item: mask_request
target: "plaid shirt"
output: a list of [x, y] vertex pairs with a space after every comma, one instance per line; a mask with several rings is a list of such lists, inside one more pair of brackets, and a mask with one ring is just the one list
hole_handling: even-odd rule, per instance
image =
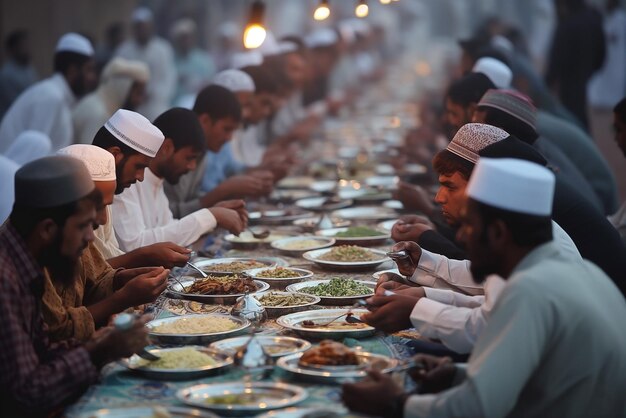
[[41, 312], [41, 299], [43, 292], [43, 273], [40, 267], [26, 246], [25, 242], [10, 223], [6, 222], [0, 229], [0, 417], [42, 415], [77, 396], [92, 383], [97, 380], [98, 371], [91, 361], [88, 352], [82, 347], [70, 349], [65, 345], [50, 346]]

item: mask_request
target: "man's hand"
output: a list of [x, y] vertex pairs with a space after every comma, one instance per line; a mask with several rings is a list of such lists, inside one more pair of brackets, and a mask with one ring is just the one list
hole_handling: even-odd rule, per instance
[[162, 243], [157, 243], [141, 248], [142, 252], [144, 253], [147, 260], [146, 264], [162, 266], [166, 268], [170, 268], [174, 266], [184, 266], [188, 260], [189, 262], [191, 250], [187, 248], [178, 245], [171, 242], [160, 242]]
[[408, 215], [402, 217], [393, 225], [391, 233], [392, 237], [396, 242], [405, 241], [419, 241], [422, 233], [426, 231], [435, 229], [434, 225], [426, 218], [418, 215]]
[[456, 368], [450, 357], [440, 357], [423, 354], [418, 354], [413, 358], [425, 366], [421, 369], [414, 369], [408, 373], [420, 386], [420, 393], [438, 393], [451, 387], [456, 373]]
[[241, 219], [246, 226], [249, 218], [248, 213], [245, 207], [245, 201], [240, 199], [235, 199], [233, 200], [228, 200], [219, 202], [215, 204], [215, 207], [220, 207], [235, 210], [239, 215]]
[[133, 326], [129, 329], [123, 331], [117, 330], [110, 326], [103, 328], [94, 334], [90, 340], [86, 342], [84, 347], [89, 353], [93, 363], [97, 366], [100, 367], [109, 362], [128, 357], [137, 352], [149, 344], [148, 335], [148, 331], [145, 324], [154, 318], [150, 315], [145, 315], [134, 322]]
[[136, 277], [143, 274], [150, 273], [154, 273], [155, 275], [161, 272], [164, 269], [161, 267], [138, 267], [140, 268], [122, 269], [117, 271], [114, 277], [113, 282], [113, 289], [118, 290], [122, 288], [127, 282]]
[[238, 236], [245, 228], [246, 224], [240, 217], [238, 212], [234, 210], [221, 207], [213, 207], [209, 209], [213, 215], [216, 219], [218, 226], [226, 229], [230, 232]]
[[370, 312], [361, 316], [361, 319], [372, 326], [387, 333], [394, 333], [411, 327], [410, 315], [415, 305], [419, 300], [419, 298], [402, 294], [394, 294], [396, 295], [386, 296], [376, 295], [371, 297], [366, 300]]
[[405, 241], [396, 243], [392, 248], [392, 251], [396, 252], [399, 251], [403, 251], [403, 250], [407, 252], [412, 262], [412, 266], [408, 266], [407, 263], [401, 263], [398, 265], [398, 269], [401, 274], [407, 277], [411, 277], [413, 275], [421, 257], [422, 251], [421, 247], [416, 243], [412, 241]]
[[229, 196], [254, 197], [269, 195], [271, 193], [273, 186], [273, 175], [269, 172], [264, 170], [254, 171], [254, 175], [239, 175], [228, 178], [222, 184], [224, 188], [226, 188]]
[[392, 272], [381, 273], [378, 279], [376, 286], [376, 291], [381, 287], [385, 289], [391, 290], [397, 287], [407, 285], [404, 277], [399, 275]]
[[342, 401], [350, 410], [375, 416], [392, 417], [397, 415], [400, 401], [405, 398], [403, 389], [394, 382], [390, 376], [381, 373], [377, 371], [369, 371], [366, 379], [356, 383], [347, 383], [342, 386]]
[[410, 210], [414, 210], [422, 212], [428, 216], [432, 216], [435, 210], [432, 197], [428, 195], [427, 191], [421, 187], [404, 182], [399, 182], [397, 190], [393, 193], [393, 197], [403, 203], [405, 209]]
[[122, 297], [126, 307], [130, 307], [152, 302], [164, 291], [167, 286], [167, 277], [170, 271], [159, 266], [152, 271], [137, 276], [126, 283], [119, 291], [120, 296]]

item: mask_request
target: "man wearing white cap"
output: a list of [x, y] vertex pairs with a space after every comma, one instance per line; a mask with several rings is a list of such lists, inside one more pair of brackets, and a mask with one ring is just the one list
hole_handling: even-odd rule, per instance
[[127, 60], [117, 56], [105, 66], [100, 77], [100, 83], [97, 89], [81, 100], [72, 112], [74, 131], [74, 143], [90, 144], [96, 133], [113, 114], [119, 109], [135, 110], [144, 102], [146, 85], [150, 77], [149, 69], [143, 62]]
[[[143, 181], [145, 169], [157, 153], [165, 139], [162, 132], [141, 115], [121, 108], [110, 118], [94, 137], [93, 144], [109, 151], [115, 157], [116, 173], [116, 181], [115, 194], [119, 194], [136, 182]], [[113, 227], [111, 207], [107, 205], [107, 214], [108, 222], [98, 228], [95, 232], [96, 238], [95, 243], [112, 267], [137, 267], [159, 265], [168, 267], [182, 265], [189, 259], [190, 250], [171, 242], [164, 242], [146, 246], [125, 253], [121, 250]]]
[[[131, 307], [154, 301], [166, 287], [168, 270], [158, 267], [127, 269], [113, 269], [106, 261], [92, 240], [81, 255], [75, 281], [69, 283], [55, 271], [45, 270], [44, 291], [42, 299], [42, 312], [52, 341], [71, 339], [86, 341], [92, 336], [96, 329], [106, 324], [111, 316]], [[59, 150], [57, 154], [70, 156], [80, 160], [85, 164], [97, 189], [95, 226], [104, 225], [107, 221], [106, 207], [112, 203], [116, 180], [115, 173], [115, 163], [113, 155], [100, 147], [83, 144], [76, 144]]]
[[502, 89], [509, 88], [513, 79], [513, 74], [510, 68], [506, 64], [501, 61], [491, 57], [482, 57], [477, 60], [471, 72], [485, 74], [493, 83], [497, 88]]
[[[594, 416], [603, 417], [622, 416], [626, 410], [626, 399], [618, 389], [626, 386], [626, 336], [618, 319], [626, 317], [626, 301], [608, 277], [594, 265], [585, 261], [574, 261], [562, 253], [552, 240], [550, 220], [555, 179], [550, 171], [536, 164], [512, 159], [492, 160], [483, 157], [478, 163], [467, 189], [468, 202], [462, 216], [462, 225], [459, 237], [467, 246], [475, 279], [482, 282], [487, 275], [498, 274], [508, 282], [493, 310], [487, 327], [480, 337], [467, 365], [453, 365], [449, 359], [420, 355], [415, 359], [424, 363], [424, 369], [416, 377], [422, 383], [420, 395], [406, 393], [388, 376], [372, 371], [370, 380], [343, 386], [343, 401], [351, 410], [392, 417], [493, 417], [508, 416], [539, 417], [554, 416], [583, 417]], [[377, 313], [395, 316], [393, 301], [406, 295], [373, 296], [369, 302], [378, 307]]]
[[150, 73], [150, 79], [147, 85], [146, 100], [137, 110], [151, 121], [168, 108], [173, 98], [176, 88], [177, 74], [174, 62], [174, 55], [172, 47], [166, 40], [154, 35], [154, 18], [152, 12], [143, 6], [134, 11], [132, 16], [133, 38], [126, 41], [119, 46], [115, 55], [131, 60], [138, 60], [143, 62], [148, 66]]
[[71, 110], [75, 105], [77, 100], [95, 87], [96, 74], [93, 56], [94, 52], [91, 43], [84, 37], [75, 33], [69, 33], [62, 36], [57, 43], [54, 59], [54, 75], [30, 87], [22, 93], [9, 109], [0, 123], [0, 152], [6, 151], [22, 131], [30, 129], [39, 131], [47, 135], [52, 140], [52, 152], [70, 144], [73, 139], [73, 131], [71, 115]]

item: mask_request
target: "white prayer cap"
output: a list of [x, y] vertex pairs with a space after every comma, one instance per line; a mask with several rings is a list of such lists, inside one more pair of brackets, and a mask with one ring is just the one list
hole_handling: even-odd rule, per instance
[[457, 132], [452, 140], [448, 145], [446, 149], [451, 152], [468, 161], [475, 164], [478, 160], [479, 156], [479, 152], [487, 146], [499, 141], [510, 136], [506, 131], [488, 124], [476, 123], [469, 123], [462, 126]]
[[298, 51], [299, 47], [297, 44], [291, 41], [281, 41], [278, 46], [281, 55], [282, 54], [286, 54]]
[[331, 46], [335, 44], [338, 40], [338, 36], [336, 31], [330, 28], [320, 28], [315, 30], [305, 37], [305, 44], [310, 48], [314, 48]]
[[263, 64], [263, 55], [257, 50], [252, 50], [250, 51], [237, 53], [233, 54], [231, 62], [232, 68], [238, 69], [249, 66], [257, 66]]
[[4, 154], [4, 156], [12, 160], [18, 164], [23, 165], [34, 160], [50, 154], [52, 150], [52, 144], [50, 138], [42, 132], [34, 130], [28, 130], [21, 132]]
[[255, 92], [255, 85], [253, 80], [250, 75], [240, 70], [234, 69], [230, 69], [219, 72], [213, 79], [212, 84], [221, 86], [235, 93], [238, 92]]
[[149, 79], [150, 74], [148, 66], [141, 61], [129, 60], [119, 57], [115, 57], [107, 64], [103, 70], [101, 77], [101, 81], [105, 81], [112, 78], [121, 77], [128, 77], [135, 81], [146, 83]]
[[468, 184], [467, 195], [471, 198], [484, 204], [497, 208], [524, 214], [539, 216], [551, 216], [555, 182], [555, 176], [551, 171], [540, 165], [527, 161], [509, 158], [497, 159], [483, 158], [479, 160], [474, 169]]
[[58, 40], [56, 47], [56, 52], [71, 52], [91, 57], [94, 55], [94, 50], [92, 45], [90, 41], [85, 37], [79, 34], [75, 33], [67, 33]]
[[513, 74], [510, 68], [503, 62], [494, 58], [488, 57], [484, 57], [477, 60], [472, 70], [472, 72], [484, 74], [492, 81], [497, 88], [506, 88], [510, 87], [513, 78]]
[[280, 53], [279, 43], [277, 41], [274, 35], [269, 31], [267, 30], [265, 39], [262, 44], [258, 47], [258, 51], [265, 57], [266, 56], [279, 55]]
[[112, 154], [106, 150], [97, 146], [85, 144], [74, 144], [56, 151], [58, 155], [67, 155], [81, 160], [87, 168], [94, 182], [103, 181], [112, 181], [116, 180], [116, 171], [115, 160]]
[[162, 132], [143, 116], [135, 112], [123, 109], [119, 109], [104, 125], [107, 130], [120, 141], [135, 150], [147, 156], [154, 158], [161, 146], [165, 138]]
[[152, 12], [149, 8], [145, 7], [140, 7], [136, 9], [135, 9], [131, 17], [132, 22], [151, 22], [154, 20], [154, 16]]

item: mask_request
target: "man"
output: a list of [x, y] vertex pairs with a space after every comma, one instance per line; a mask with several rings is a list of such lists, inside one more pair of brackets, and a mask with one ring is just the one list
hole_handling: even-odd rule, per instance
[[[615, 132], [615, 140], [618, 147], [626, 158], [626, 98], [624, 98], [613, 108], [613, 124]], [[623, 241], [626, 243], [626, 203], [624, 203], [615, 214], [608, 217], [608, 218], [611, 223], [618, 231]]]
[[11, 106], [0, 123], [0, 152], [5, 152], [22, 131], [30, 129], [39, 131], [47, 135], [52, 141], [54, 151], [71, 144], [73, 139], [73, 132], [71, 116], [71, 111], [77, 100], [95, 87], [96, 76], [92, 45], [86, 38], [75, 33], [68, 33], [61, 37], [57, 43], [54, 59], [54, 75], [32, 86], [23, 92]]
[[449, 138], [453, 137], [456, 132], [465, 124], [471, 122], [473, 113], [477, 104], [487, 90], [495, 88], [495, 86], [485, 74], [481, 73], [470, 73], [451, 84], [447, 91], [445, 99], [445, 123], [448, 130]]
[[[153, 302], [167, 286], [167, 275], [169, 271], [159, 267], [128, 269], [114, 269], [108, 264], [94, 244], [90, 242], [80, 258], [75, 281], [68, 283], [62, 272], [46, 269], [45, 286], [42, 304], [44, 320], [48, 326], [51, 340], [56, 341], [71, 339], [86, 341], [91, 337], [97, 328], [106, 324], [111, 316], [131, 307]], [[107, 151], [92, 145], [76, 144], [59, 150], [58, 155], [65, 155], [81, 160], [87, 167], [96, 188], [96, 226], [106, 223], [106, 205], [111, 204], [115, 182], [115, 164], [113, 156]]]
[[6, 56], [5, 62], [0, 69], [0, 120], [11, 105], [24, 90], [37, 81], [38, 76], [34, 68], [31, 63], [31, 57], [28, 33], [23, 30], [17, 30], [8, 34], [5, 44]]
[[[163, 183], [166, 179], [170, 184], [176, 184], [181, 176], [196, 168], [197, 161], [205, 149], [204, 135], [196, 114], [191, 110], [180, 108], [173, 108], [160, 115], [153, 124], [165, 135], [165, 139], [157, 154], [150, 162], [143, 182], [134, 185], [117, 197], [113, 203], [113, 222], [118, 240], [122, 248], [129, 251], [143, 246], [165, 241], [169, 241], [185, 246], [192, 244], [203, 235], [211, 231], [217, 226], [222, 226], [237, 235], [244, 229], [248, 214], [242, 209], [241, 217], [237, 211], [226, 207], [215, 207], [200, 209], [175, 221], [169, 207], [169, 203], [163, 189]], [[237, 208], [241, 207], [242, 202], [234, 202]]]
[[101, 74], [99, 88], [88, 95], [78, 103], [72, 114], [74, 130], [74, 142], [89, 144], [97, 132], [114, 113], [118, 109], [122, 108], [135, 111], [143, 102], [145, 97], [145, 86], [149, 79], [149, 68], [141, 61], [132, 61], [117, 57], [110, 61], [105, 67]]
[[[149, 318], [145, 317], [135, 323], [130, 330], [121, 332], [107, 327], [83, 345], [50, 345], [42, 317], [40, 305], [44, 286], [44, 268], [56, 269], [75, 266], [83, 250], [93, 238], [95, 211], [93, 199], [94, 185], [85, 166], [75, 158], [54, 156], [36, 160], [20, 168], [15, 175], [15, 204], [8, 221], [0, 227], [0, 323], [0, 415], [4, 417], [46, 416], [75, 398], [90, 385], [97, 381], [100, 368], [108, 362], [129, 356], [147, 344], [147, 331], [143, 326]], [[74, 280], [70, 267], [63, 279], [70, 283]]]
[[168, 109], [175, 91], [177, 75], [174, 60], [174, 54], [171, 46], [167, 41], [158, 37], [154, 33], [154, 18], [152, 12], [143, 6], [133, 12], [132, 18], [133, 38], [126, 41], [119, 46], [115, 55], [130, 60], [138, 60], [143, 62], [149, 67], [150, 77], [146, 90], [146, 101], [136, 110], [152, 121], [161, 113]]
[[[563, 255], [552, 240], [550, 217], [555, 178], [550, 171], [536, 164], [512, 159], [493, 160], [481, 158], [467, 188], [468, 202], [463, 214], [459, 239], [465, 243], [472, 263], [472, 273], [478, 283], [491, 274], [499, 275], [508, 281], [494, 307], [487, 327], [479, 339], [466, 367], [454, 366], [448, 361], [426, 357], [425, 371], [420, 375], [424, 387], [440, 393], [420, 395], [407, 394], [388, 376], [373, 371], [369, 380], [343, 386], [343, 400], [350, 409], [371, 414], [398, 417], [522, 416], [527, 417], [559, 416], [578, 417], [596, 416], [605, 417], [623, 415], [626, 410], [626, 400], [616, 388], [626, 385], [626, 337], [617, 319], [626, 316], [626, 302], [608, 278], [594, 265], [585, 261], [574, 261]], [[369, 298], [373, 313], [408, 326], [411, 301], [409, 296], [391, 295]]]
[[[116, 180], [115, 194], [118, 195], [137, 181], [143, 181], [145, 169], [157, 153], [163, 142], [164, 138], [162, 132], [141, 115], [121, 108], [110, 118], [94, 137], [93, 144], [109, 151], [115, 157], [116, 171]], [[113, 268], [125, 267], [127, 268], [160, 265], [167, 267], [184, 265], [189, 259], [190, 250], [179, 245], [169, 242], [157, 243], [126, 252], [121, 250], [114, 231], [111, 213], [111, 207], [107, 206], [107, 222], [95, 230], [96, 237], [95, 244]], [[104, 201], [113, 202], [113, 197], [111, 196]]]

